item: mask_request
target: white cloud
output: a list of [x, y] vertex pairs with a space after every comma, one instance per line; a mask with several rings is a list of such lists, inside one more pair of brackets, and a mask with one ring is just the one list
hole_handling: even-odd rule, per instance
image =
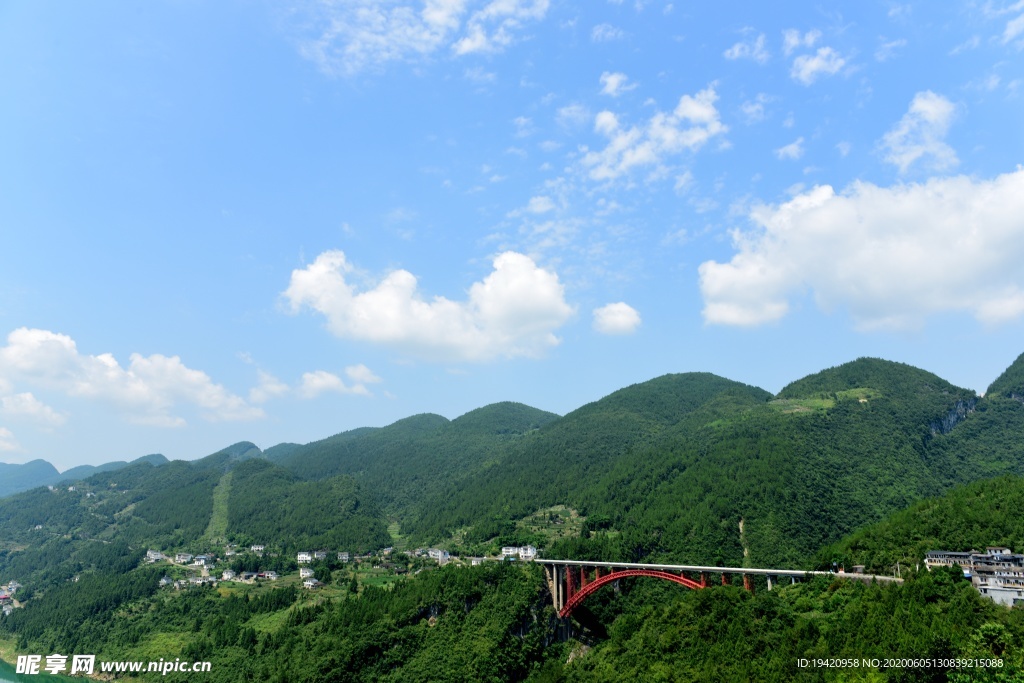
[[764, 93], [759, 93], [753, 100], [749, 100], [742, 103], [740, 108], [748, 124], [759, 122], [765, 118], [765, 105], [772, 99]]
[[952, 49], [949, 53], [950, 56], [954, 56], [966, 51], [976, 49], [981, 43], [979, 35], [975, 35], [963, 43], [959, 44]]
[[944, 140], [956, 113], [956, 106], [947, 99], [930, 91], [916, 93], [907, 112], [896, 126], [884, 135], [879, 144], [885, 155], [885, 160], [899, 167], [901, 173], [905, 173], [917, 160], [929, 159], [928, 168], [939, 171], [953, 167], [959, 163], [956, 153]]
[[641, 323], [641, 318], [637, 310], [623, 302], [609, 304], [593, 310], [593, 328], [599, 333], [609, 335], [622, 335], [634, 333]]
[[602, 111], [595, 118], [595, 131], [609, 140], [604, 150], [592, 151], [585, 148], [582, 163], [591, 178], [599, 181], [614, 180], [637, 168], [653, 167], [658, 171], [666, 157], [686, 151], [696, 151], [714, 136], [724, 134], [728, 129], [720, 120], [718, 111], [713, 104], [718, 98], [712, 85], [692, 96], [683, 94], [672, 113], [658, 112], [642, 126], [623, 127], [615, 114], [609, 111]]
[[0, 451], [15, 451], [21, 449], [15, 439], [13, 433], [8, 429], [0, 426]]
[[542, 20], [549, 8], [549, 0], [410, 0], [382, 2], [378, 0], [314, 0], [305, 4], [309, 11], [297, 13], [311, 29], [313, 36], [300, 39], [300, 54], [316, 63], [324, 73], [348, 76], [395, 61], [413, 62], [430, 56], [445, 47], [457, 55], [498, 52], [515, 42], [515, 36], [527, 23]]
[[262, 370], [258, 370], [258, 376], [259, 382], [256, 387], [252, 388], [249, 393], [249, 400], [251, 403], [258, 404], [264, 403], [273, 398], [287, 394], [290, 390], [287, 384], [281, 381], [269, 373]]
[[464, 77], [468, 80], [477, 84], [482, 85], [492, 83], [496, 81], [496, 74], [488, 71], [479, 66], [475, 67], [469, 68], [464, 71]]
[[[1014, 40], [1024, 33], [1024, 13], [1014, 19], [1010, 20], [1007, 24], [1004, 30], [1002, 41], [1005, 44]], [[1024, 46], [1024, 41], [1017, 43], [1018, 48]]]
[[352, 268], [342, 251], [328, 251], [319, 255], [313, 264], [292, 273], [290, 284], [284, 295], [294, 313], [307, 306], [326, 316], [328, 329], [338, 337], [389, 345], [416, 356], [432, 360], [486, 361], [499, 358], [536, 357], [561, 342], [553, 333], [572, 316], [574, 309], [565, 302], [563, 287], [555, 273], [542, 269], [529, 256], [509, 251], [494, 257], [492, 273], [469, 288], [467, 300], [460, 303], [437, 295], [427, 302], [419, 292], [416, 277], [406, 270], [392, 271], [370, 289], [359, 293], [345, 278]]
[[369, 393], [364, 384], [359, 382], [349, 387], [338, 375], [323, 370], [311, 371], [303, 374], [301, 383], [297, 390], [300, 397], [308, 399], [316, 398], [325, 393], [354, 394], [361, 394], [365, 395]]
[[591, 40], [594, 42], [608, 42], [620, 40], [625, 36], [624, 32], [620, 29], [608, 23], [603, 23], [593, 27], [591, 34]]
[[556, 120], [558, 124], [564, 127], [577, 127], [586, 123], [590, 116], [589, 110], [583, 105], [577, 103], [565, 106], [558, 109], [556, 115]]
[[897, 39], [899, 40], [890, 41], [882, 43], [876, 50], [875, 55], [875, 59], [880, 62], [884, 62], [891, 58], [895, 55], [897, 48], [906, 46], [907, 42], [905, 39]]
[[49, 406], [41, 402], [31, 392], [24, 392], [0, 398], [0, 412], [8, 416], [25, 417], [48, 426], [58, 426], [66, 422], [66, 416], [57, 412]]
[[841, 141], [836, 144], [836, 148], [839, 152], [841, 157], [845, 158], [850, 152], [853, 146], [847, 141]]
[[288, 395], [296, 395], [301, 398], [312, 399], [329, 392], [347, 394], [370, 395], [366, 385], [381, 382], [381, 378], [375, 375], [364, 363], [345, 367], [345, 373], [353, 384], [348, 385], [338, 376], [327, 371], [319, 370], [304, 373], [300, 383], [293, 389], [287, 384], [266, 372], [259, 371], [260, 384], [249, 392], [249, 400], [253, 403], [263, 403], [271, 398]]
[[821, 36], [821, 32], [817, 30], [812, 30], [803, 35], [797, 30], [793, 29], [783, 30], [783, 50], [785, 55], [788, 56], [795, 50], [802, 47], [809, 48], [813, 47]]
[[801, 135], [798, 139], [791, 143], [775, 150], [775, 153], [778, 159], [783, 160], [795, 160], [801, 158], [805, 151], [803, 145], [804, 139]]
[[459, 55], [478, 52], [483, 53], [499, 52], [514, 42], [514, 32], [520, 30], [525, 22], [542, 20], [549, 7], [549, 0], [493, 0], [482, 9], [473, 13], [466, 24], [466, 35], [452, 46], [454, 52]]
[[845, 59], [831, 47], [820, 47], [814, 55], [802, 55], [795, 58], [790, 73], [791, 77], [804, 85], [809, 85], [813, 83], [822, 75], [833, 75], [839, 72], [846, 63]]
[[765, 48], [766, 39], [764, 34], [760, 34], [751, 42], [738, 42], [724, 52], [723, 56], [727, 59], [733, 60], [745, 58], [752, 59], [759, 63], [765, 63], [769, 60], [770, 55]]
[[603, 72], [600, 77], [600, 83], [602, 87], [601, 93], [613, 97], [617, 97], [622, 94], [636, 88], [636, 84], [628, 83], [628, 78], [625, 74], [618, 72]]
[[345, 367], [345, 372], [349, 379], [359, 385], [378, 383], [382, 382], [382, 379], [374, 373], [364, 363]]
[[177, 356], [131, 354], [128, 368], [123, 368], [111, 354], [85, 355], [79, 353], [75, 342], [69, 336], [38, 329], [19, 328], [8, 335], [8, 345], [0, 348], [0, 373], [13, 382], [19, 381], [60, 391], [70, 396], [102, 400], [120, 406], [130, 420], [140, 423], [162, 426], [178, 426], [186, 424], [184, 419], [171, 413], [180, 402], [203, 409], [205, 418], [212, 420], [242, 420], [263, 417], [262, 411], [247, 404], [245, 400], [227, 391], [223, 386], [216, 384], [203, 372], [186, 367]]
[[533, 123], [531, 118], [523, 116], [518, 116], [512, 121], [516, 130], [515, 133], [516, 137], [529, 137], [534, 131]]
[[556, 208], [554, 203], [548, 196], [533, 196], [530, 200], [526, 208], [528, 212], [536, 214], [542, 214], [553, 210]]
[[709, 324], [756, 325], [781, 319], [790, 309], [790, 298], [809, 290], [821, 309], [847, 308], [859, 329], [912, 329], [920, 326], [930, 314], [965, 311], [987, 325], [1024, 317], [1024, 188], [1024, 169], [988, 180], [959, 177], [931, 179], [928, 183], [879, 187], [869, 183], [855, 183], [838, 195], [828, 186], [816, 187], [779, 206], [758, 206], [749, 215], [756, 229], [732, 234], [736, 253], [728, 263], [708, 261], [699, 266], [700, 284], [705, 303], [703, 314]]

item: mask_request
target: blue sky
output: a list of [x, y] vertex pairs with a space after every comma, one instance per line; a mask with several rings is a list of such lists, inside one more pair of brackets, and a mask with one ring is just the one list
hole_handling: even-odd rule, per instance
[[1024, 2], [862, 3], [837, 9], [810, 3], [704, 3], [627, 0], [375, 0], [201, 3], [182, 0], [139, 4], [14, 2], [0, 8], [0, 446], [3, 462], [47, 458], [61, 469], [152, 453], [190, 460], [245, 438], [265, 448], [282, 441], [304, 442], [425, 411], [455, 416], [495, 401], [514, 400], [562, 414], [621, 387], [669, 372], [708, 371], [775, 391], [806, 374], [865, 355], [907, 362], [981, 392], [1024, 348]]

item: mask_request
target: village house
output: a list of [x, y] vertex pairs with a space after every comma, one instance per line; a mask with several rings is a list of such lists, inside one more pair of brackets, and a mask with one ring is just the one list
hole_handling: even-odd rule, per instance
[[506, 546], [502, 548], [502, 557], [505, 558], [519, 555], [519, 548], [512, 546]]
[[230, 581], [235, 580], [236, 574], [233, 570], [227, 569], [221, 574], [221, 579], [225, 581]]
[[518, 549], [518, 554], [521, 560], [533, 560], [537, 555], [537, 548], [531, 545], [526, 545], [528, 546], [523, 546]]
[[265, 546], [261, 544], [257, 544], [250, 547], [251, 552], [262, 554], [265, 550]]
[[314, 576], [315, 574], [314, 570], [310, 568], [302, 567], [304, 568], [300, 568], [300, 578], [304, 579], [309, 578]]
[[307, 563], [312, 562], [313, 558], [312, 553], [303, 551], [297, 554], [297, 562], [301, 564], [302, 563]]
[[350, 559], [350, 554], [347, 552], [339, 552], [337, 555], [337, 559], [342, 562], [348, 562]]
[[277, 572], [273, 571], [268, 571], [260, 574], [259, 577], [269, 580], [278, 580], [279, 576]]
[[984, 553], [975, 551], [967, 552], [931, 551], [927, 553], [925, 563], [930, 571], [933, 567], [958, 565], [978, 592], [998, 603], [1007, 606], [1024, 605], [1024, 554], [1015, 554], [1008, 548], [1000, 546], [989, 546]]
[[479, 557], [474, 557], [472, 558], [471, 559], [471, 565], [474, 566], [478, 566], [482, 564], [483, 562], [483, 558]]
[[159, 587], [165, 587], [170, 585], [174, 582], [170, 577], [166, 575], [159, 580]]
[[436, 560], [439, 564], [444, 564], [448, 562], [450, 558], [449, 552], [442, 549], [432, 548], [428, 550], [428, 556], [432, 559]]
[[160, 561], [166, 559], [164, 555], [161, 552], [153, 550], [147, 550], [146, 557], [146, 563], [152, 563]]
[[175, 555], [175, 562], [181, 564], [187, 564], [193, 560], [193, 555], [186, 553], [179, 553]]
[[304, 588], [312, 590], [320, 588], [323, 584], [318, 580], [314, 578], [308, 578], [303, 583]]
[[212, 563], [212, 558], [207, 555], [196, 555], [194, 559], [193, 563], [198, 566], [205, 566]]
[[239, 578], [242, 582], [251, 583], [255, 581], [257, 577], [257, 572], [243, 572]]
[[328, 553], [325, 551], [316, 551], [314, 554], [314, 559], [319, 561], [322, 560], [326, 560]]

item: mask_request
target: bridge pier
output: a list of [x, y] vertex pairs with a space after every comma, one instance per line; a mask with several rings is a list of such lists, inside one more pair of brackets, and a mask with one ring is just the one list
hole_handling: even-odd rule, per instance
[[770, 574], [766, 577], [767, 579], [767, 590], [771, 591], [773, 587], [773, 578]]

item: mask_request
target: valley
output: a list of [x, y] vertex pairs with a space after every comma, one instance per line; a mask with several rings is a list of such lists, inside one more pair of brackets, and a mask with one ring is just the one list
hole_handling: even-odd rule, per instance
[[[22, 652], [87, 651], [112, 660], [178, 657], [214, 663], [207, 680], [708, 680], [1010, 680], [1024, 667], [1024, 612], [984, 600], [957, 572], [917, 567], [929, 549], [970, 550], [996, 544], [1024, 551], [1020, 509], [1024, 494], [1024, 355], [979, 396], [916, 367], [863, 358], [789, 383], [778, 395], [707, 373], [668, 375], [622, 389], [560, 417], [515, 402], [488, 405], [452, 420], [432, 414], [412, 416], [385, 427], [356, 429], [307, 444], [282, 444], [263, 450], [245, 441], [189, 463], [151, 458], [0, 497], [0, 583], [17, 580], [19, 607], [0, 618], [0, 635]], [[558, 619], [541, 566], [534, 562], [470, 561], [472, 557], [501, 557], [503, 547], [531, 547], [546, 559], [829, 570], [836, 564], [890, 576], [899, 562], [904, 584], [881, 585], [821, 577], [769, 589], [761, 578], [746, 592], [739, 577], [697, 591], [649, 578], [625, 578], [593, 594], [571, 619]], [[797, 659], [845, 657], [999, 657], [1002, 671], [935, 670], [797, 671]], [[279, 581], [205, 583], [176, 589], [157, 585], [162, 576], [185, 582], [205, 569], [177, 563], [145, 563], [146, 551], [212, 556], [205, 573], [277, 572]], [[309, 565], [323, 589], [303, 589], [297, 553], [321, 550], [329, 554]], [[446, 564], [416, 553], [430, 548], [451, 554]]]

